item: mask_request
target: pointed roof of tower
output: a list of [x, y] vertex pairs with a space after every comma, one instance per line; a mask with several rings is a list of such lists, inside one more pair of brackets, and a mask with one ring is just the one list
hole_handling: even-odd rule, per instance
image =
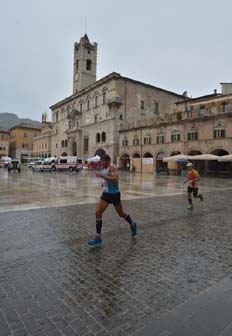
[[83, 39], [90, 43], [89, 39], [86, 33], [85, 34], [83, 37]]

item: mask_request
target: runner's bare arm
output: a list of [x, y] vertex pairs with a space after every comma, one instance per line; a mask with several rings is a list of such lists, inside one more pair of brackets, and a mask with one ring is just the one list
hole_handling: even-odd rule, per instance
[[104, 174], [100, 172], [96, 173], [96, 176], [99, 177], [103, 178], [103, 179], [116, 182], [118, 181], [118, 177], [117, 170], [115, 167], [115, 165], [114, 167], [113, 165], [109, 167], [109, 171], [111, 175], [109, 176], [102, 175]]

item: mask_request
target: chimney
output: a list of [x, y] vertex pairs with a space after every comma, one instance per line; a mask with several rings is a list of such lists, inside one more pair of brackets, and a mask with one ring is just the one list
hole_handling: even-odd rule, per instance
[[217, 89], [214, 89], [214, 94], [217, 94]]

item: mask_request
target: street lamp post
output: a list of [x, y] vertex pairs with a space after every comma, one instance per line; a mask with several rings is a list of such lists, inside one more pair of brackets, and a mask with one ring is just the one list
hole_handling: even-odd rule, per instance
[[140, 151], [141, 163], [141, 167], [140, 172], [142, 173], [143, 162], [142, 159], [142, 128], [140, 128]]

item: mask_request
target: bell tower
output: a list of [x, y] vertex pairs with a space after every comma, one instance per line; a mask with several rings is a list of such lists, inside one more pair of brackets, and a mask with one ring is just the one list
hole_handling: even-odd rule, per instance
[[96, 81], [97, 54], [97, 43], [91, 44], [86, 33], [80, 40], [80, 42], [74, 44], [74, 54], [73, 77], [73, 95]]

